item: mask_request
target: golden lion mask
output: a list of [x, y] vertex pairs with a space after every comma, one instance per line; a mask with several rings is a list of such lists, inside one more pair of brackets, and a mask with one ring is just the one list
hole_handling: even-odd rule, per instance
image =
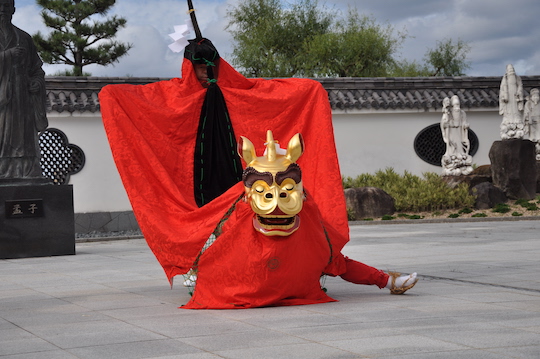
[[300, 167], [295, 163], [302, 154], [304, 147], [302, 137], [299, 133], [291, 138], [285, 151], [274, 141], [272, 132], [268, 130], [267, 135], [266, 150], [263, 156], [257, 158], [254, 145], [249, 139], [242, 137], [239, 143], [239, 154], [245, 161], [247, 166], [243, 173], [243, 180], [245, 188], [246, 198], [254, 212], [253, 225], [256, 230], [268, 236], [288, 236], [297, 230], [300, 225], [300, 218], [298, 214], [302, 209], [304, 197]]

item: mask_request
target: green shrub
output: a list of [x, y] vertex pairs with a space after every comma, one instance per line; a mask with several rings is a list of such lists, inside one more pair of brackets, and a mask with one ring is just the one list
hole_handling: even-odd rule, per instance
[[460, 214], [468, 214], [473, 212], [473, 210], [467, 207], [465, 208], [464, 208], [457, 212]]
[[354, 209], [347, 207], [347, 215], [348, 221], [354, 221], [356, 218], [356, 214], [354, 210]]
[[514, 211], [516, 212], [514, 212], [510, 215], [515, 216], [521, 216], [524, 214]]
[[450, 218], [456, 218], [460, 216], [460, 214], [456, 213], [452, 213], [454, 214], [451, 214], [447, 217]]
[[538, 210], [538, 205], [537, 207], [536, 203], [530, 203], [528, 200], [524, 199], [519, 199], [517, 200], [516, 200], [515, 204], [522, 206], [522, 207], [528, 209], [526, 210], [534, 211]]
[[396, 218], [390, 215], [384, 215], [383, 217], [382, 215], [382, 220], [392, 220]]
[[375, 219], [371, 218], [365, 218], [362, 220], [367, 221], [372, 221]]
[[510, 211], [511, 209], [509, 205], [508, 204], [500, 203], [498, 204], [497, 204], [493, 207], [492, 212], [501, 213], [506, 213]]
[[525, 199], [517, 199], [515, 203], [517, 205], [519, 205], [526, 208], [529, 204], [529, 201]]
[[423, 219], [424, 217], [425, 216], [415, 215], [411, 215], [406, 217], [409, 219]]
[[472, 217], [487, 217], [487, 214], [483, 213], [477, 213], [471, 216]]
[[432, 172], [423, 173], [423, 179], [406, 171], [401, 176], [390, 167], [383, 171], [381, 169], [374, 174], [362, 174], [354, 178], [349, 177], [343, 178], [343, 182], [344, 188], [359, 187], [376, 187], [385, 191], [394, 199], [396, 210], [400, 212], [412, 212], [431, 211], [469, 207], [473, 206], [475, 202], [475, 197], [469, 194], [469, 188], [467, 184], [462, 184], [455, 188], [452, 188], [445, 183], [440, 175]]

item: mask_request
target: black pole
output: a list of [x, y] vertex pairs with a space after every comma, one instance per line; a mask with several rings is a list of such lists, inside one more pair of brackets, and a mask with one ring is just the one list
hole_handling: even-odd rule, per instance
[[194, 29], [196, 36], [196, 40], [200, 40], [202, 39], [202, 35], [198, 25], [197, 20], [195, 15], [195, 11], [193, 7], [192, 0], [187, 0], [188, 4], [189, 12]]

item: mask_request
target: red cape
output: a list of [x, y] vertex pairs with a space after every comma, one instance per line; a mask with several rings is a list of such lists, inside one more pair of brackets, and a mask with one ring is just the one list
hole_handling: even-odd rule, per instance
[[[198, 82], [190, 62], [185, 60], [182, 67], [183, 77], [144, 85], [110, 85], [103, 88], [99, 95], [103, 120], [114, 158], [140, 227], [148, 243], [170, 280], [176, 275], [186, 273], [191, 267], [200, 250], [225, 213], [243, 192], [243, 184], [239, 183], [217, 199], [200, 208], [195, 204], [193, 185], [193, 165], [194, 149], [200, 113], [206, 90]], [[345, 203], [334, 139], [330, 108], [327, 93], [319, 82], [307, 79], [247, 79], [233, 69], [228, 63], [221, 58], [218, 83], [226, 101], [236, 137], [245, 136], [255, 144], [258, 156], [263, 153], [267, 130], [272, 129], [275, 139], [285, 145], [294, 134], [301, 133], [305, 141], [305, 150], [298, 162], [302, 169], [304, 185], [317, 207], [324, 225], [332, 233], [333, 263], [325, 268], [326, 272], [337, 276], [344, 271], [340, 251], [348, 240], [348, 226]]]

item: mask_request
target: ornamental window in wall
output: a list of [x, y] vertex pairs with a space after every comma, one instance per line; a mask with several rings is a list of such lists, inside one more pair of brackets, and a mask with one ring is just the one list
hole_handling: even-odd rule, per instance
[[[438, 123], [429, 126], [420, 131], [414, 140], [414, 148], [416, 153], [423, 161], [436, 166], [442, 167], [441, 162], [442, 157], [446, 151], [446, 144], [443, 139], [440, 124]], [[477, 135], [469, 127], [468, 134], [470, 145], [469, 155], [474, 156], [479, 148], [479, 141]]]
[[39, 142], [41, 154], [41, 166], [43, 176], [50, 179], [53, 184], [60, 185], [68, 184], [70, 175], [80, 172], [84, 166], [85, 162], [85, 155], [83, 151], [79, 146], [69, 143], [67, 137], [61, 130], [53, 128], [49, 128], [40, 133]]

